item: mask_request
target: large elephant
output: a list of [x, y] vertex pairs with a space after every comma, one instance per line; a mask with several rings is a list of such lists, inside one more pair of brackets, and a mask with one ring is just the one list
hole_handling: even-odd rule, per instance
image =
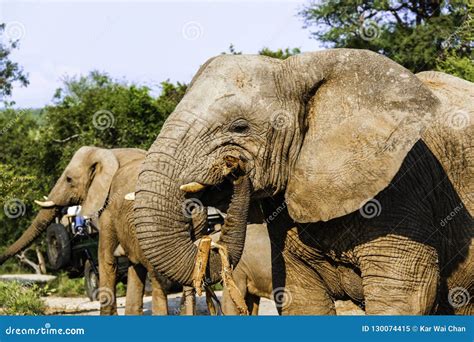
[[[439, 85], [446, 95], [440, 97], [409, 71], [387, 58], [365, 50], [335, 49], [293, 56], [283, 61], [261, 56], [218, 56], [205, 63], [196, 74], [185, 96], [167, 120], [145, 159], [137, 184], [134, 216], [138, 240], [146, 257], [157, 270], [173, 279], [186, 284], [191, 284], [197, 250], [189, 233], [189, 219], [182, 211], [183, 206], [198, 199], [205, 205], [212, 205], [216, 197], [229, 204], [226, 227], [219, 242], [227, 248], [233, 265], [238, 263], [244, 245], [248, 204], [252, 201], [259, 202], [266, 216], [272, 245], [273, 288], [284, 288], [288, 299], [280, 307], [281, 314], [335, 314], [334, 299], [346, 297], [364, 301], [367, 314], [427, 314], [435, 311], [472, 313], [473, 267], [473, 214], [472, 84], [446, 75], [439, 76]], [[458, 110], [469, 124], [425, 131], [437, 122], [449, 123], [444, 115], [457, 115]], [[221, 266], [215, 253], [210, 256], [209, 275], [216, 278]]]
[[[123, 203], [125, 195], [134, 190], [139, 167], [145, 156], [144, 150], [130, 148], [114, 149], [106, 149], [86, 146], [79, 149], [74, 155], [49, 194], [46, 201], [35, 201], [43, 207], [29, 227], [16, 242], [11, 245], [0, 257], [0, 264], [27, 247], [49, 226], [60, 213], [61, 208], [76, 205], [82, 205], [81, 215], [93, 219], [99, 228], [99, 261], [101, 313], [106, 314], [116, 313], [115, 287], [116, 279], [116, 265], [114, 253], [120, 242], [124, 248], [124, 253], [133, 263], [128, 270], [128, 278], [126, 314], [138, 314], [142, 312], [142, 299], [146, 273], [146, 261], [139, 258], [139, 245], [133, 245], [133, 229], [125, 219], [131, 217], [131, 206]], [[166, 280], [152, 272], [153, 304], [152, 313], [157, 314], [167, 314], [167, 297], [163, 288]], [[186, 298], [186, 311], [192, 310], [193, 306], [192, 298]]]

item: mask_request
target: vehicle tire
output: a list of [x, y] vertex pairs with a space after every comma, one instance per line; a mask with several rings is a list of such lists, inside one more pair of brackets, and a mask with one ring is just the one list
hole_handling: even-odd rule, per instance
[[99, 279], [98, 275], [94, 272], [94, 268], [92, 266], [92, 262], [89, 260], [85, 261], [84, 272], [85, 287], [88, 298], [92, 301], [94, 301], [98, 300], [97, 291], [99, 287]]
[[69, 235], [64, 226], [60, 224], [55, 223], [50, 225], [47, 229], [46, 238], [47, 236], [47, 251], [48, 259], [50, 266], [53, 270], [57, 270], [61, 269], [65, 267], [70, 264], [71, 258], [71, 250], [70, 239]]

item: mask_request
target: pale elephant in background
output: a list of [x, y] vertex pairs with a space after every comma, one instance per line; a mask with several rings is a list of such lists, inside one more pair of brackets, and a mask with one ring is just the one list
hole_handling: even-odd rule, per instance
[[[61, 208], [76, 205], [82, 205], [80, 214], [85, 217], [91, 218], [99, 229], [99, 266], [100, 280], [102, 288], [101, 313], [106, 314], [116, 313], [115, 296], [115, 259], [112, 255], [118, 244], [111, 236], [121, 233], [120, 237], [128, 235], [132, 228], [122, 224], [112, 225], [111, 219], [125, 214], [117, 205], [128, 192], [134, 190], [138, 167], [145, 157], [145, 151], [131, 148], [107, 149], [86, 146], [80, 148], [74, 155], [53, 188], [48, 195], [46, 201], [36, 201], [42, 208], [28, 228], [17, 241], [12, 244], [0, 257], [0, 264], [29, 246], [61, 213]], [[141, 307], [137, 303], [138, 294], [142, 294], [144, 284], [137, 281], [137, 269], [141, 269], [141, 265], [131, 265], [128, 270], [127, 303], [126, 314], [141, 314]], [[165, 280], [161, 278], [152, 277], [153, 293], [153, 313], [160, 314], [167, 314], [166, 296], [162, 284]], [[126, 247], [125, 254], [131, 256], [131, 260], [136, 263], [139, 252], [130, 249], [128, 241], [123, 241]], [[192, 309], [192, 305], [188, 305], [186, 310]], [[123, 234], [120, 229], [126, 230]]]
[[[184, 97], [167, 120], [147, 154], [137, 184], [134, 215], [138, 241], [147, 259], [161, 273], [184, 284], [191, 284], [197, 249], [188, 230], [189, 219], [180, 210], [187, 201], [200, 200], [204, 206], [217, 206], [228, 214], [218, 243], [227, 248], [232, 265], [238, 265], [244, 247], [250, 202], [259, 202], [267, 220], [272, 249], [272, 279], [274, 288], [283, 288], [292, 300], [279, 306], [280, 314], [335, 314], [335, 299], [346, 297], [364, 301], [367, 314], [473, 313], [473, 302], [458, 303], [459, 297], [472, 298], [474, 281], [473, 248], [474, 211], [472, 194], [473, 166], [472, 84], [455, 78], [456, 87], [451, 87], [451, 76], [443, 76], [440, 86], [468, 116], [468, 125], [437, 130], [433, 128], [436, 121], [443, 122], [443, 112], [453, 113], [457, 108], [409, 71], [387, 58], [366, 50], [334, 49], [292, 56], [284, 61], [263, 56], [225, 55], [212, 58], [202, 66], [193, 79]], [[217, 280], [222, 266], [218, 255], [214, 251], [209, 258], [209, 279]]]
[[[251, 224], [247, 226], [246, 236], [246, 240], [241, 259], [232, 273], [235, 282], [237, 287], [244, 298], [250, 315], [258, 315], [260, 300], [263, 296], [263, 298], [273, 299], [272, 282], [271, 249], [270, 240], [266, 224]], [[239, 313], [234, 303], [229, 294], [228, 288], [224, 287], [222, 298], [222, 310], [224, 315], [237, 315]], [[214, 238], [218, 239], [219, 235]]]
[[137, 149], [117, 149], [111, 150], [94, 147], [81, 147], [74, 155], [53, 188], [48, 195], [46, 201], [35, 201], [42, 208], [26, 231], [0, 256], [0, 264], [9, 258], [20, 252], [30, 245], [61, 213], [61, 208], [76, 205], [82, 205], [81, 215], [96, 219], [99, 212], [106, 202], [113, 177], [119, 168], [130, 161], [144, 156], [144, 151]]

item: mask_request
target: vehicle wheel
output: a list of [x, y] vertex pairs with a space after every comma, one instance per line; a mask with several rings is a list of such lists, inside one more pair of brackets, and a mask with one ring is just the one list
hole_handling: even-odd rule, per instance
[[49, 226], [46, 233], [47, 239], [47, 253], [50, 266], [54, 270], [58, 270], [65, 267], [65, 266], [69, 265], [71, 258], [71, 251], [70, 238], [64, 226], [60, 224], [54, 223]]
[[97, 274], [95, 273], [90, 260], [87, 260], [84, 267], [84, 275], [86, 292], [88, 297], [91, 301], [95, 301], [98, 300], [97, 297], [97, 290], [99, 287], [99, 278]]

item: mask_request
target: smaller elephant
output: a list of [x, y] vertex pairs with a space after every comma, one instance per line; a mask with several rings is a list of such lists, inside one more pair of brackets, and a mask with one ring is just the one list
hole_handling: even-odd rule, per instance
[[[137, 314], [141, 312], [141, 306], [137, 294], [143, 295], [144, 283], [146, 276], [146, 268], [139, 264], [139, 251], [131, 249], [133, 245], [128, 242], [133, 240], [133, 228], [121, 222], [120, 217], [125, 223], [125, 218], [131, 215], [122, 209], [124, 195], [134, 190], [138, 169], [145, 156], [145, 151], [132, 148], [106, 149], [95, 147], [83, 146], [76, 152], [50, 192], [46, 201], [35, 201], [42, 208], [31, 224], [18, 240], [11, 245], [0, 257], [0, 264], [29, 246], [55, 219], [61, 215], [62, 208], [78, 205], [82, 206], [80, 215], [91, 219], [99, 229], [99, 270], [101, 286], [99, 293], [102, 314], [111, 314], [116, 313], [115, 297], [116, 273], [116, 258], [113, 256], [120, 242], [125, 247], [125, 254], [135, 263], [129, 267], [128, 276], [126, 314]], [[165, 284], [165, 278], [153, 273], [152, 282], [154, 302], [152, 312], [158, 314], [167, 314], [166, 294], [163, 288]], [[186, 306], [192, 310], [192, 299], [185, 298]]]
[[[258, 315], [259, 306], [261, 297], [273, 299], [272, 280], [271, 251], [271, 245], [266, 224], [251, 224], [247, 226], [246, 241], [241, 259], [232, 274], [237, 287], [244, 298], [250, 315]], [[230, 297], [228, 289], [224, 286], [222, 300], [222, 310], [224, 315], [237, 315], [238, 313], [236, 306]]]
[[[258, 315], [260, 299], [261, 297], [273, 299], [272, 282], [271, 245], [267, 228], [266, 223], [253, 223], [247, 225], [245, 244], [240, 261], [232, 273], [233, 280], [245, 301], [250, 315]], [[196, 242], [203, 236], [203, 232], [209, 232], [208, 225], [210, 221], [208, 215], [211, 211], [208, 209], [193, 213], [192, 221]], [[225, 315], [238, 315], [239, 312], [229, 293], [228, 288], [224, 286], [221, 304], [222, 313]], [[251, 222], [263, 222], [260, 211], [255, 207], [251, 207]], [[218, 242], [221, 238], [220, 223], [215, 225], [216, 232], [211, 235], [213, 242]], [[218, 216], [224, 216], [219, 213]], [[220, 281], [223, 279], [214, 279]]]
[[[137, 242], [134, 225], [131, 220], [133, 205], [133, 193], [140, 166], [144, 158], [143, 154], [123, 165], [114, 175], [110, 188], [107, 203], [100, 216], [99, 249], [99, 262], [100, 288], [103, 293], [99, 293], [101, 304], [101, 315], [117, 314], [115, 291], [117, 273], [116, 256], [119, 254], [127, 256], [131, 263], [128, 270], [126, 304], [125, 315], [143, 315], [143, 299], [147, 274], [150, 278], [152, 286], [152, 315], [168, 315], [168, 309], [166, 288], [170, 287], [170, 281], [155, 271], [144, 257]], [[195, 300], [194, 291], [188, 287], [184, 287], [183, 292], [182, 306], [186, 315], [194, 314]]]

